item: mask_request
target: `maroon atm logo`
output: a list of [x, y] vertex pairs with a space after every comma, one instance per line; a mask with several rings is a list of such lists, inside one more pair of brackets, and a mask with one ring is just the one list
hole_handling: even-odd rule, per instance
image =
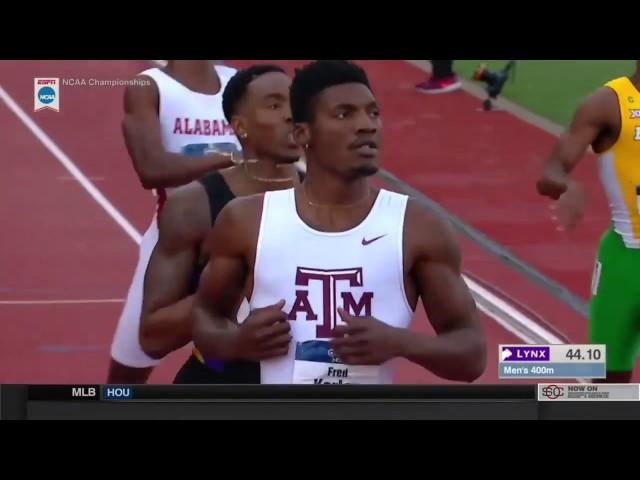
[[[364, 291], [358, 299], [351, 291], [342, 291], [338, 300], [337, 295], [338, 287], [343, 285], [350, 288], [355, 287], [363, 287], [363, 271], [361, 267], [355, 268], [326, 270], [298, 267], [296, 271], [295, 287], [309, 287], [311, 282], [318, 282], [322, 289], [322, 318], [316, 329], [316, 338], [330, 338], [331, 334], [337, 323], [337, 308], [341, 307], [346, 311], [355, 316], [371, 316], [373, 292]], [[288, 320], [297, 320], [300, 314], [308, 321], [318, 321], [318, 305], [312, 305], [308, 290], [297, 288], [293, 305], [288, 315]]]

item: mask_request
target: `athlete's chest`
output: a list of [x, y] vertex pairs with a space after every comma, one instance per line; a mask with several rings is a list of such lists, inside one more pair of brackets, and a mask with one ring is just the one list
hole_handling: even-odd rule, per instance
[[[402, 299], [403, 285], [402, 256], [396, 235], [384, 234], [372, 230], [356, 236], [342, 237], [303, 238], [284, 244], [269, 243], [268, 239], [259, 243], [253, 273], [253, 301], [258, 302], [282, 298], [286, 300], [285, 312], [299, 338], [329, 338], [333, 329], [339, 321], [336, 308], [341, 308], [355, 315], [389, 318], [390, 312]], [[283, 231], [283, 238], [287, 237], [287, 232]]]

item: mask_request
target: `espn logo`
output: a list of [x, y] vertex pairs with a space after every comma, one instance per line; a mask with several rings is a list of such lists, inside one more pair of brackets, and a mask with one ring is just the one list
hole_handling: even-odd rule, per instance
[[59, 78], [34, 78], [34, 111], [37, 112], [45, 109], [49, 109], [54, 111], [59, 112]]

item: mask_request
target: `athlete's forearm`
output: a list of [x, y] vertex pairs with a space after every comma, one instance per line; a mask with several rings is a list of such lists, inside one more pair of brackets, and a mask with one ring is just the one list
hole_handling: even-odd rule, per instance
[[565, 157], [560, 156], [555, 154], [545, 163], [543, 171], [543, 177], [557, 178], [560, 176], [564, 178], [568, 176], [572, 170], [568, 161], [564, 160]]
[[588, 146], [569, 141], [560, 141], [552, 153], [545, 166], [545, 171], [546, 173], [566, 175], [570, 174], [584, 156], [587, 150]]
[[204, 306], [200, 305], [195, 301], [192, 316], [193, 321], [192, 332], [192, 336], [194, 344], [205, 358], [213, 358], [224, 361], [231, 360], [235, 360], [235, 334], [238, 327], [237, 323], [229, 318], [215, 314], [209, 310]]
[[216, 153], [201, 157], [189, 156], [175, 153], [161, 152], [143, 162], [137, 162], [137, 172], [144, 187], [148, 189], [156, 188], [175, 187], [184, 185], [203, 176], [210, 171], [227, 167], [232, 165], [230, 155]]
[[400, 356], [427, 369], [442, 378], [457, 381], [473, 382], [484, 372], [486, 364], [485, 346], [482, 334], [472, 328], [463, 328], [439, 335], [435, 337], [421, 334], [405, 329], [398, 329], [397, 332]]
[[193, 295], [143, 316], [140, 332], [140, 340], [143, 350], [150, 356], [157, 359], [162, 358], [190, 342], [192, 337], [192, 315], [194, 296]]

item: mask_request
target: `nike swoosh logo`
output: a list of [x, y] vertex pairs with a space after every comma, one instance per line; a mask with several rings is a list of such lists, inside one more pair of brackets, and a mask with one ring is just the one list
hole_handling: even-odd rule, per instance
[[383, 234], [383, 235], [367, 240], [364, 237], [362, 240], [362, 245], [365, 246], [370, 244], [386, 236], [386, 234]]

